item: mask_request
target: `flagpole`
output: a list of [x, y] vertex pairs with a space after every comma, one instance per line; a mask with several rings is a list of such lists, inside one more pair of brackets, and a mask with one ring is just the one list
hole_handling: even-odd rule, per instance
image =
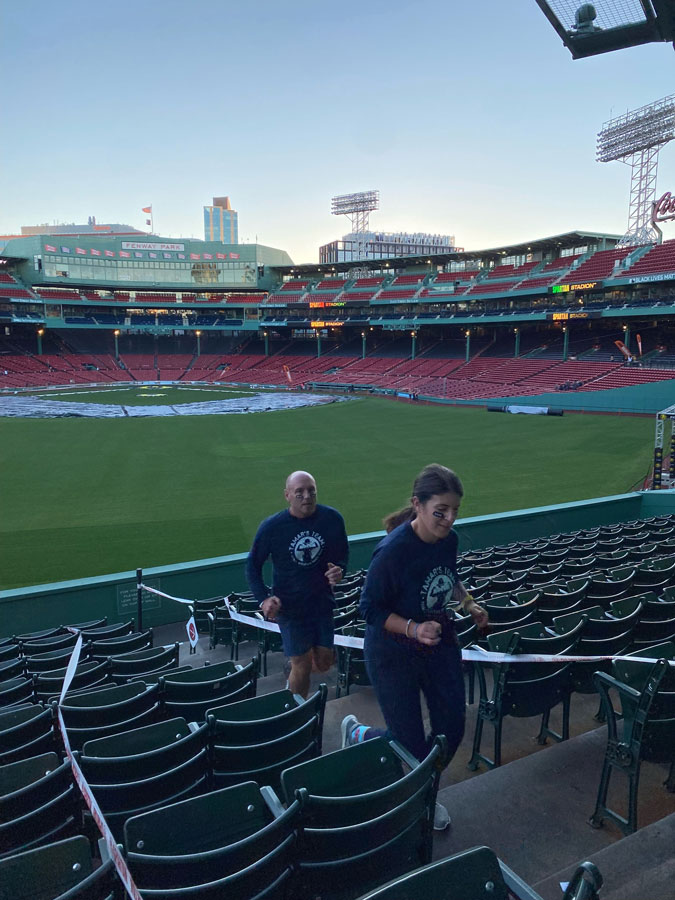
[[151, 232], [154, 236], [154, 216], [153, 207], [151, 203]]

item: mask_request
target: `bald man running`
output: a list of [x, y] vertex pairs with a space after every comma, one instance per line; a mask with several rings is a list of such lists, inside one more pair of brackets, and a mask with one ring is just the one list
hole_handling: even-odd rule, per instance
[[[288, 508], [264, 520], [259, 527], [249, 554], [246, 570], [249, 585], [265, 617], [279, 624], [285, 654], [290, 658], [289, 690], [306, 698], [309, 692], [312, 667], [321, 672], [327, 671], [333, 663], [333, 588], [341, 579], [347, 566], [348, 544], [343, 518], [337, 510], [317, 503], [316, 481], [309, 472], [297, 471], [287, 477], [284, 494]], [[273, 566], [273, 588], [269, 596], [262, 577], [263, 564], [271, 555]]]

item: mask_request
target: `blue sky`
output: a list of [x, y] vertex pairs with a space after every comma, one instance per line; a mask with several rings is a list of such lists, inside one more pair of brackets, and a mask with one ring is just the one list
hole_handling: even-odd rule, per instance
[[[574, 62], [533, 0], [486, 0], [329, 4], [316, 0], [252, 0], [235, 4], [225, 0], [119, 0], [114, 5], [68, 0], [58, 5], [29, 0], [3, 8], [1, 56], [5, 127], [0, 158], [0, 233], [16, 233], [21, 225], [42, 222], [86, 222], [87, 216], [144, 227], [143, 206], [153, 203], [156, 231], [166, 236], [203, 237], [202, 206], [217, 195], [229, 195], [239, 214], [239, 237], [286, 249], [297, 263], [318, 260], [318, 246], [349, 231], [348, 222], [330, 215], [331, 195], [369, 189], [381, 191], [381, 210], [370, 217], [374, 229], [454, 233], [458, 244], [471, 250], [579, 229], [622, 233], [627, 221], [630, 169], [619, 163], [595, 163], [595, 135], [606, 119], [675, 92], [675, 55], [670, 44], [653, 44]], [[661, 153], [658, 191], [675, 190], [675, 141]]]

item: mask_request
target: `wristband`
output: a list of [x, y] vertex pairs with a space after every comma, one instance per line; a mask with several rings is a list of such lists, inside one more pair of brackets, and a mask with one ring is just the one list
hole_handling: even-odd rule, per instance
[[407, 638], [409, 637], [408, 633], [410, 625], [413, 620], [409, 618], [406, 625], [405, 632], [405, 637]]

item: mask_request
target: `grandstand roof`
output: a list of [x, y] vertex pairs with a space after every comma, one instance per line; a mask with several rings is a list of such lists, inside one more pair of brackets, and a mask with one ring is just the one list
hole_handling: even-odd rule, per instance
[[439, 253], [430, 255], [382, 258], [337, 263], [313, 264], [303, 264], [276, 268], [284, 274], [309, 275], [317, 272], [324, 273], [349, 270], [359, 265], [365, 265], [375, 268], [403, 268], [417, 266], [429, 260], [436, 264], [445, 264], [452, 261], [492, 260], [497, 261], [502, 257], [523, 256], [529, 253], [559, 253], [563, 250], [596, 243], [599, 249], [612, 247], [622, 235], [576, 230], [561, 234], [488, 249]]

